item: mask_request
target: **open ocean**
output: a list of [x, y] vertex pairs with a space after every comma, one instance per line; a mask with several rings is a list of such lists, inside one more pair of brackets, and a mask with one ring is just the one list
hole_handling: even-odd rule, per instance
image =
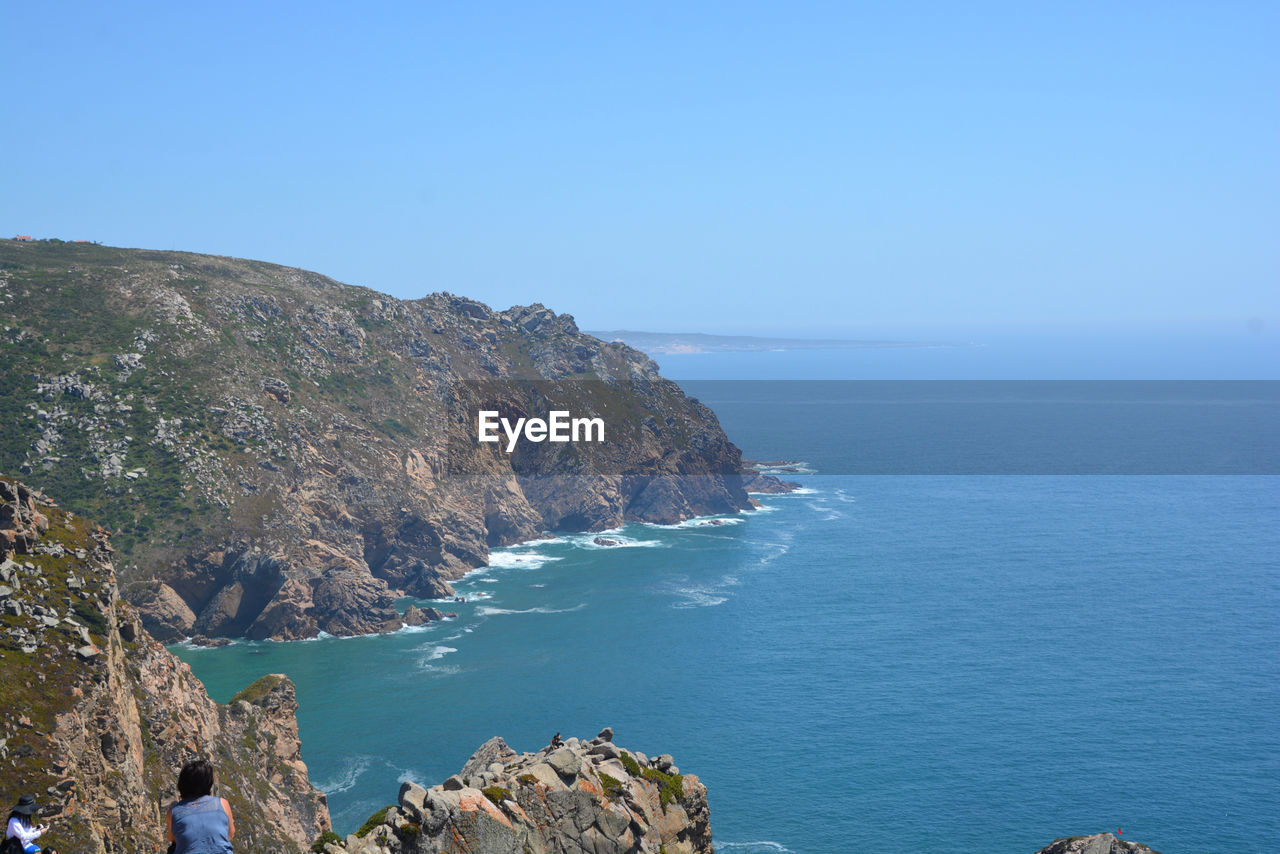
[[1163, 852], [1274, 852], [1280, 845], [1280, 468], [1276, 447], [1280, 405], [1275, 383], [909, 386], [907, 392], [862, 384], [688, 383], [749, 457], [807, 462], [800, 494], [763, 497], [759, 511], [667, 527], [630, 524], [615, 535], [624, 547], [597, 547], [588, 533], [504, 549], [459, 584], [459, 619], [384, 636], [285, 643], [239, 642], [219, 650], [174, 646], [220, 702], [263, 673], [286, 672], [298, 686], [303, 753], [314, 782], [329, 793], [335, 828], [345, 834], [395, 797], [400, 780], [440, 783], [488, 737], [501, 734], [516, 750], [538, 750], [557, 732], [586, 738], [611, 725], [621, 746], [667, 754], [708, 785], [716, 850], [730, 854], [959, 852], [1033, 852], [1057, 837], [1114, 830]]

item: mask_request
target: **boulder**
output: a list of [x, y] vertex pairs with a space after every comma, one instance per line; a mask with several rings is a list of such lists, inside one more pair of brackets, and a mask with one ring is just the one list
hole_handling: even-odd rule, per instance
[[566, 746], [555, 751], [547, 757], [547, 762], [562, 778], [571, 778], [577, 775], [582, 765], [582, 758], [570, 748]]

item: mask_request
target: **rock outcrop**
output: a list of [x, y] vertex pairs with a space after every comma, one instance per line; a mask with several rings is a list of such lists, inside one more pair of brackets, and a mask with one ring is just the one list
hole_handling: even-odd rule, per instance
[[668, 755], [651, 758], [615, 747], [611, 729], [588, 741], [557, 739], [535, 753], [516, 754], [500, 737], [489, 740], [477, 751], [458, 774], [427, 790], [413, 783], [402, 784], [397, 804], [389, 807], [377, 822], [325, 848], [328, 854], [547, 854], [554, 852], [590, 852], [596, 854], [713, 854], [705, 787], [693, 774], [682, 774]]
[[1059, 838], [1036, 854], [1159, 854], [1148, 847], [1140, 844], [1120, 839], [1112, 833], [1095, 834], [1097, 835]]
[[205, 756], [215, 765], [219, 792], [231, 802], [238, 823], [237, 851], [300, 852], [330, 826], [325, 796], [311, 786], [300, 753], [294, 687], [285, 676], [267, 676], [250, 686], [224, 707], [213, 702], [188, 667], [147, 634], [133, 608], [119, 598], [107, 532], [55, 506], [39, 493], [11, 480], [0, 479], [0, 766], [4, 771], [4, 794], [11, 802], [24, 793], [35, 793], [53, 827], [46, 842], [63, 851], [103, 854], [164, 850], [165, 808], [176, 796], [176, 774], [186, 760]]
[[[0, 469], [34, 476], [67, 507], [114, 530], [125, 597], [140, 608], [147, 628], [163, 642], [195, 635], [285, 639], [394, 630], [403, 622], [392, 605], [397, 594], [437, 599], [451, 595], [450, 581], [487, 562], [489, 549], [555, 530], [600, 531], [634, 520], [663, 523], [750, 508], [739, 451], [724, 434], [711, 411], [659, 375], [656, 363], [622, 343], [604, 343], [580, 332], [572, 318], [536, 304], [500, 311], [445, 292], [406, 302], [296, 269], [237, 259], [50, 242], [0, 242]], [[513, 418], [561, 410], [605, 421], [605, 442], [523, 444], [513, 452], [477, 440], [477, 412], [491, 407]]]

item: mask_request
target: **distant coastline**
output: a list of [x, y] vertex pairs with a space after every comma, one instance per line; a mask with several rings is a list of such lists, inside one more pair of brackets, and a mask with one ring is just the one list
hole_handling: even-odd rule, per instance
[[865, 339], [819, 339], [720, 335], [701, 333], [673, 333], [624, 330], [585, 331], [590, 335], [605, 341], [620, 341], [649, 355], [792, 350], [869, 349], [960, 347], [971, 347], [975, 344], [938, 341], [916, 341]]

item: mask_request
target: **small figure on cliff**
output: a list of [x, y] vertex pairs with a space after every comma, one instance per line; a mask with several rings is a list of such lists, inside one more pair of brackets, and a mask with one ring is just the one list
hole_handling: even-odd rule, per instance
[[[7, 823], [6, 839], [17, 839], [21, 845], [24, 854], [36, 854], [42, 850], [34, 841], [49, 829], [47, 825], [32, 826], [32, 815], [40, 809], [32, 795], [22, 795], [16, 805], [12, 809]], [[53, 849], [43, 848], [44, 854], [57, 854]]]
[[185, 763], [178, 777], [179, 801], [171, 806], [168, 813], [168, 829], [171, 854], [231, 854], [235, 828], [230, 806], [227, 799], [211, 796], [214, 779], [213, 767], [207, 760], [200, 759]]
[[563, 744], [560, 732], [557, 732], [551, 739], [550, 745], [553, 749], [558, 748]]

